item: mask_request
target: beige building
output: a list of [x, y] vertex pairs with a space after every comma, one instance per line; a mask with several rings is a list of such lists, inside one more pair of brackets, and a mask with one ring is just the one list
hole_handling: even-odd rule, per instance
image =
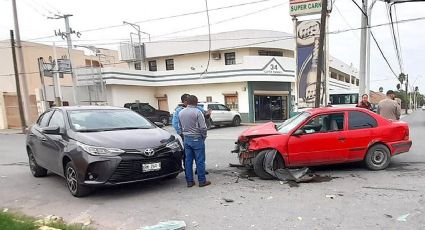
[[[16, 88], [10, 40], [0, 41], [0, 129], [13, 128], [20, 127], [20, 120], [16, 92]], [[25, 66], [25, 76], [27, 81], [30, 109], [30, 122], [34, 122], [41, 111], [40, 94], [42, 86], [41, 81], [38, 63], [38, 58], [42, 56], [45, 62], [49, 62], [49, 57], [53, 57], [53, 46], [30, 42], [22, 42], [22, 46]], [[86, 55], [83, 50], [77, 50], [73, 49], [71, 54], [73, 62], [77, 69], [82, 67], [89, 66], [99, 67], [100, 64], [114, 67], [118, 59], [118, 51], [100, 49], [102, 56]], [[71, 105], [76, 103], [73, 101], [72, 84], [72, 79], [70, 74], [65, 74], [60, 79], [62, 95], [62, 101], [66, 104]], [[46, 87], [46, 93], [47, 101], [52, 105], [54, 101], [53, 84], [52, 77], [45, 76], [44, 80]], [[68, 56], [68, 49], [57, 46], [57, 55], [58, 59]]]

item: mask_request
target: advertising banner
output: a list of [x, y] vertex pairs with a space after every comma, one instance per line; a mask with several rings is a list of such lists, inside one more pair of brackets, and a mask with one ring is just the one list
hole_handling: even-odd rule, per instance
[[318, 49], [318, 43], [320, 32], [320, 20], [310, 20], [308, 21], [301, 21], [297, 22], [296, 36], [297, 36], [296, 42], [297, 46], [297, 73], [298, 99], [298, 108], [309, 107], [313, 107], [315, 102], [316, 94], [317, 65]]
[[318, 14], [321, 12], [322, 4], [322, 0], [290, 0], [290, 12], [289, 12], [291, 16], [300, 16], [314, 14]]

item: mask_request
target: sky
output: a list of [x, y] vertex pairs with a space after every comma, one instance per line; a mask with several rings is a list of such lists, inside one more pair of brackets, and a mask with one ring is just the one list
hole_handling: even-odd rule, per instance
[[[50, 44], [54, 41], [61, 46], [65, 46], [66, 42], [59, 37], [54, 37], [54, 30], [65, 30], [64, 19], [46, 19], [55, 14], [71, 14], [70, 23], [72, 29], [81, 33], [80, 39], [74, 35], [73, 40], [74, 45], [92, 45], [105, 48], [118, 49], [119, 42], [129, 40], [130, 34], [136, 32], [133, 28], [127, 25], [123, 25], [123, 21], [138, 23], [143, 31], [150, 34], [152, 41], [195, 35], [208, 34], [205, 0], [122, 0], [118, 1], [98, 0], [17, 0], [18, 15], [20, 25], [21, 39], [36, 42]], [[280, 31], [292, 33], [293, 29], [292, 19], [289, 15], [289, 0], [266, 0], [262, 2], [258, 0], [208, 0], [208, 8], [212, 9], [239, 4], [253, 2], [258, 3], [218, 10], [213, 10], [209, 12], [212, 33], [245, 29], [260, 29]], [[421, 92], [425, 93], [425, 71], [423, 67], [425, 60], [425, 19], [416, 21], [398, 24], [402, 59], [404, 72], [408, 74], [411, 85], [418, 86]], [[331, 55], [358, 68], [360, 60], [360, 29], [332, 34], [329, 38], [329, 46]], [[361, 12], [351, 0], [333, 0], [333, 12], [329, 15], [329, 32], [340, 31], [360, 27]], [[379, 87], [383, 87], [385, 91], [396, 87], [397, 81], [372, 40], [371, 47], [371, 84], [370, 89], [377, 91]], [[384, 25], [372, 29], [378, 43], [396, 74], [401, 72], [399, 67], [389, 25]], [[9, 39], [9, 30], [13, 28], [12, 0], [0, 0], [0, 40]], [[396, 4], [397, 17], [399, 21], [406, 19], [425, 17], [425, 2]], [[372, 11], [372, 25], [385, 24], [389, 22], [386, 3], [378, 0]], [[189, 13], [200, 12], [202, 13], [157, 20], [160, 18]], [[319, 18], [319, 15], [307, 17]], [[362, 0], [355, 0], [360, 4]], [[306, 18], [300, 17], [300, 21]], [[143, 37], [147, 42], [147, 36]]]

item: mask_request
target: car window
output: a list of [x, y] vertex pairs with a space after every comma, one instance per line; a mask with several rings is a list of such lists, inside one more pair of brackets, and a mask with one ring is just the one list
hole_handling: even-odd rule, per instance
[[215, 104], [209, 104], [208, 107], [208, 109], [215, 110], [219, 110], [218, 106]]
[[50, 111], [48, 111], [43, 114], [42, 117], [39, 118], [39, 120], [38, 125], [41, 127], [47, 127], [47, 125], [51, 116], [52, 115], [54, 111], [52, 110]]
[[63, 114], [61, 111], [57, 110], [56, 110], [51, 118], [49, 123], [49, 127], [53, 127], [56, 126], [61, 128], [65, 128], [65, 126]]
[[292, 117], [284, 122], [277, 128], [278, 132], [283, 133], [288, 133], [293, 129], [310, 117], [310, 114], [307, 112], [302, 112], [297, 115]]
[[349, 129], [352, 130], [370, 128], [377, 127], [377, 122], [375, 118], [366, 113], [358, 111], [350, 111], [349, 114]]
[[227, 107], [221, 104], [217, 104], [218, 110], [226, 111], [229, 109]]
[[142, 112], [153, 112], [154, 111], [153, 107], [152, 107], [149, 105], [141, 105], [140, 108]]
[[98, 109], [96, 110], [78, 110], [68, 111], [68, 115], [70, 118], [70, 124], [73, 129], [77, 131], [86, 132], [84, 131], [91, 132], [112, 130], [129, 129], [150, 129], [156, 127], [150, 122], [142, 116], [135, 112], [130, 110], [104, 109]]
[[344, 129], [344, 114], [342, 113], [337, 113], [335, 114], [326, 114], [317, 116], [313, 118], [306, 124], [301, 128], [304, 132], [308, 134], [311, 133], [319, 133], [327, 132], [340, 131]]
[[130, 109], [137, 112], [140, 112], [139, 105], [137, 104], [132, 104], [131, 106], [130, 104]]

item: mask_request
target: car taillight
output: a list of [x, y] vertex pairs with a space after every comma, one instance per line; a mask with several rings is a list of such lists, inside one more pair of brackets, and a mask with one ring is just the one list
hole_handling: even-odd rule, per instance
[[405, 134], [404, 140], [409, 140], [409, 130], [407, 127]]

